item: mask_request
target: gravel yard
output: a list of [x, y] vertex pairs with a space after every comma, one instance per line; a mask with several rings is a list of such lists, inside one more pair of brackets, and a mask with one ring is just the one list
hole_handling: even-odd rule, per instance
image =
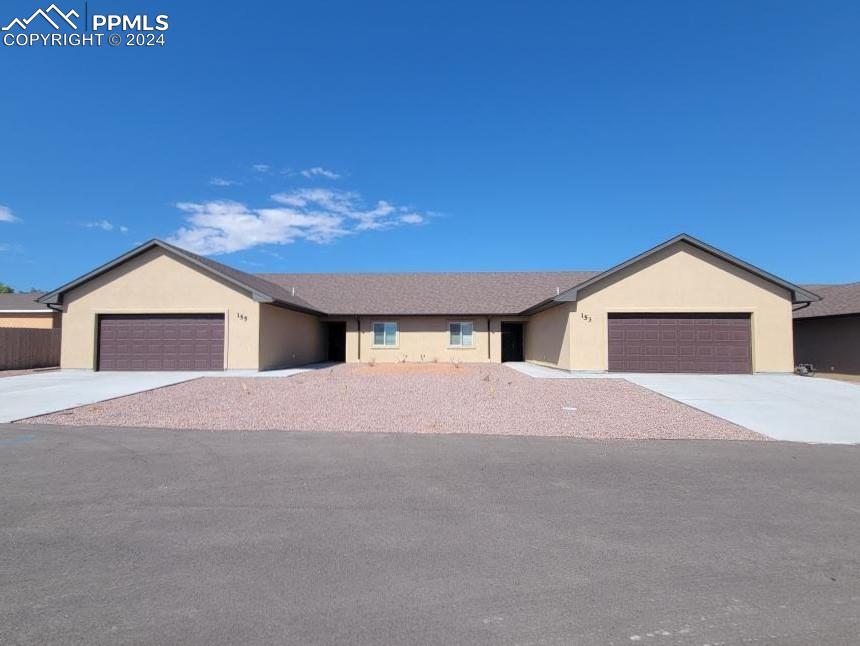
[[459, 433], [580, 437], [596, 439], [717, 439], [762, 440], [766, 437], [676, 402], [621, 379], [539, 380], [499, 365], [406, 364], [402, 365], [342, 365], [285, 378], [205, 378], [23, 421], [29, 423], [147, 427], [214, 430], [286, 430], [354, 432]]

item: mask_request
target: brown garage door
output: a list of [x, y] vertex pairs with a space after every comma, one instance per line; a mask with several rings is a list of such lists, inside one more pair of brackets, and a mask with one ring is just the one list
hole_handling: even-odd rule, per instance
[[750, 320], [748, 315], [734, 314], [667, 314], [653, 315], [631, 314], [612, 314], [608, 320], [609, 371], [636, 372], [724, 373], [748, 373], [752, 372], [750, 338]]
[[224, 318], [222, 314], [152, 315], [100, 315], [99, 320], [99, 346], [98, 362], [99, 370], [150, 370], [155, 371], [178, 370], [222, 370], [224, 366]]

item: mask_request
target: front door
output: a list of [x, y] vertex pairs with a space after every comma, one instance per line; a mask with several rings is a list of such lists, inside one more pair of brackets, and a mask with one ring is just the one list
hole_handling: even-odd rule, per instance
[[345, 362], [346, 348], [346, 322], [327, 322], [328, 336], [328, 348], [327, 359], [330, 361], [341, 362]]
[[501, 322], [502, 344], [502, 362], [506, 362], [513, 361], [520, 362], [524, 361], [523, 324], [514, 322], [510, 323]]

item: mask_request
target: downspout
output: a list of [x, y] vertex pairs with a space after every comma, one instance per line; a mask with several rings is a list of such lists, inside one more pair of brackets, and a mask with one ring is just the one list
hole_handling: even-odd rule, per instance
[[490, 317], [487, 317], [487, 322], [488, 344], [488, 350], [487, 355], [488, 361], [491, 361], [491, 343], [492, 345], [491, 336], [491, 321]]
[[804, 302], [806, 303], [802, 303], [799, 307], [795, 308], [792, 309], [793, 312], [796, 312], [806, 308], [810, 306], [812, 304], [809, 302]]

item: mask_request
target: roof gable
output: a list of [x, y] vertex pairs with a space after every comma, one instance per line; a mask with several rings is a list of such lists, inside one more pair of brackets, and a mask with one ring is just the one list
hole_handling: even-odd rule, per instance
[[531, 314], [565, 302], [576, 302], [581, 291], [594, 285], [599, 289], [600, 284], [623, 270], [656, 254], [674, 245], [685, 243], [744, 270], [769, 282], [785, 289], [791, 293], [792, 303], [807, 303], [820, 300], [819, 296], [799, 286], [789, 282], [703, 242], [687, 234], [680, 234], [652, 248], [582, 282], [556, 296], [539, 303], [526, 312]]
[[249, 274], [159, 240], [153, 239], [60, 287], [39, 297], [36, 302], [47, 304], [62, 304], [64, 294], [89, 281], [115, 268], [149, 250], [158, 248], [191, 264], [203, 272], [216, 277], [248, 293], [255, 300], [262, 303], [270, 303], [312, 313], [321, 313], [299, 298], [294, 296], [284, 289], [257, 276]]

